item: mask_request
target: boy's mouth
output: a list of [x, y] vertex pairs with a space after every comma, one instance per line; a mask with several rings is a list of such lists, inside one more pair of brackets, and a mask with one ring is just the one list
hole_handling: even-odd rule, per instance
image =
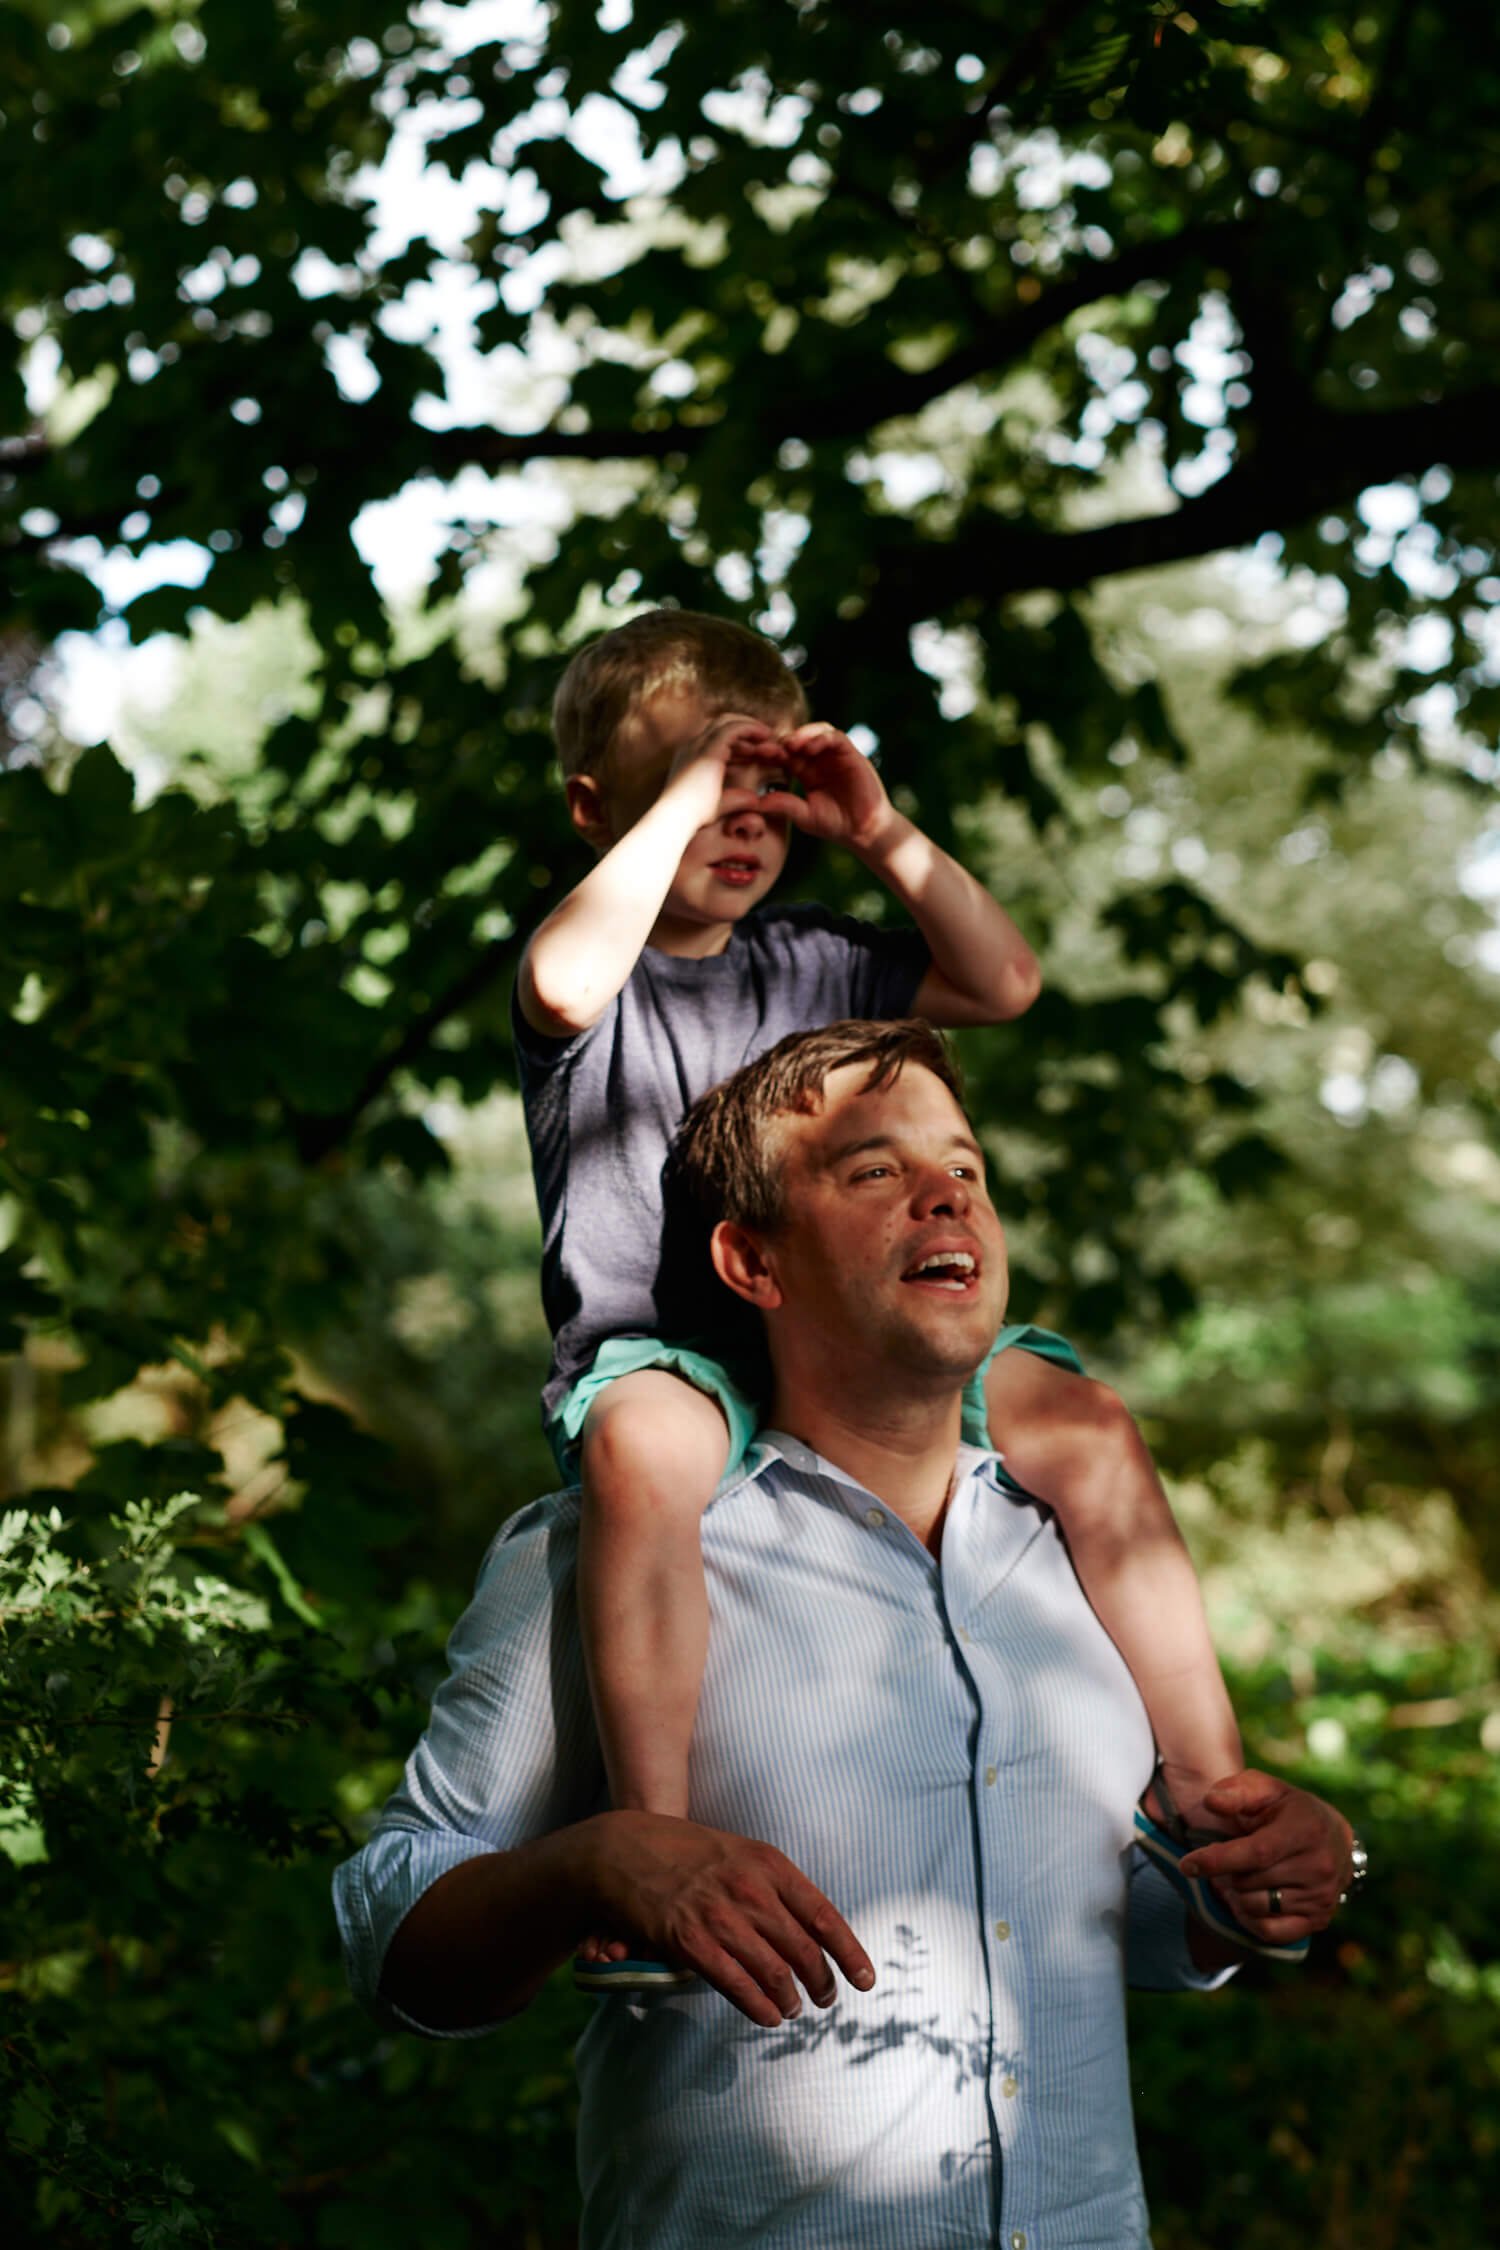
[[745, 887], [753, 883], [762, 871], [761, 864], [756, 858], [733, 854], [710, 863], [710, 870], [717, 878], [733, 887]]

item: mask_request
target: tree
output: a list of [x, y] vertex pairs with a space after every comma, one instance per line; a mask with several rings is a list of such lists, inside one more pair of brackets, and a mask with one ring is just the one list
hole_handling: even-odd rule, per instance
[[[1035, 1307], [1095, 1335], [1181, 1306], [1188, 1284], [1150, 1220], [1186, 1166], [1209, 1201], [1262, 1187], [1280, 1155], [1232, 1045], [1246, 993], [1317, 1003], [1283, 937], [1182, 872], [1097, 885], [1083, 942], [1053, 870], [1090, 852], [1091, 809], [1133, 748], [1151, 774], [1203, 764], [1146, 661], [1112, 636], [1104, 581], [1257, 539], [1342, 586], [1346, 606], [1324, 638], [1245, 668], [1238, 691], [1256, 719], [1316, 722], [1306, 788], [1332, 800], [1391, 743], [1483, 788], [1492, 571], [1495, 56], [1458, 12], [1393, 0], [1275, 20], [1262, 8], [957, 3], [902, 14], [718, 0], [683, 23], [656, 6], [558, 4], [497, 36], [491, 13], [328, 0], [82, 0], [67, 10], [0, 6], [7, 327], [0, 503], [8, 769], [0, 795], [0, 983], [11, 1018], [0, 1064], [1, 1295], [12, 1511], [0, 1542], [0, 1824], [8, 2002], [6, 2196], [38, 2239], [469, 2240], [564, 2235], [568, 2110], [556, 2019], [476, 2073], [356, 2029], [329, 1960], [324, 1878], [409, 1743], [451, 1605], [432, 1564], [530, 1486], [534, 1456], [433, 1526], [427, 1489], [313, 1378], [313, 1346], [360, 1323], [377, 1229], [395, 1270], [414, 1185], [443, 1176], [433, 1098], [474, 1104], [510, 1074], [503, 991], [523, 931], [566, 881], [544, 715], [562, 648], [633, 602], [669, 599], [750, 615], [802, 653], [816, 704], [877, 734], [888, 777], [937, 833], [1012, 839], [1009, 887], [1063, 972], [1025, 1027], [973, 1046], [981, 1106], [1033, 1149], [1027, 1276]], [[39, 689], [55, 636], [98, 615], [88, 544], [141, 553], [180, 539], [206, 575], [128, 605], [138, 634], [280, 600], [317, 650], [312, 684], [248, 772], [137, 796], [115, 756], [48, 741]], [[476, 335], [495, 412], [470, 417], [425, 329], [424, 282], [454, 265], [435, 233], [378, 230], [367, 170], [411, 127], [472, 194]], [[451, 522], [424, 618], [397, 632], [350, 532], [362, 510], [424, 477], [451, 485]], [[567, 494], [566, 521], [484, 646], [470, 594], [538, 464]], [[1466, 2042], [1444, 2080], [1461, 2115], [1482, 2077], [1483, 2008], [1460, 1988], [1487, 1924], [1473, 1911], [1445, 1974]], [[1475, 1065], [1475, 1129], [1494, 1122], [1493, 1060]], [[1447, 2126], [1454, 2179], [1482, 2153]]]

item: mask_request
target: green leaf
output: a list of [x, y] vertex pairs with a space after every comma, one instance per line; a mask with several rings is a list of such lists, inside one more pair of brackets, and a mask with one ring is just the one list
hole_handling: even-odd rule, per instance
[[245, 1548], [269, 1570], [288, 1609], [304, 1624], [321, 1630], [327, 1622], [308, 1602], [264, 1525], [252, 1523], [246, 1526], [242, 1536]]

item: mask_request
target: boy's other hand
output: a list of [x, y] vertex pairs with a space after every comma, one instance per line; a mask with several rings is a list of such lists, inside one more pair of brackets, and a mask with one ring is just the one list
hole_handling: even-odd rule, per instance
[[769, 818], [783, 817], [808, 834], [862, 851], [872, 848], [895, 814], [883, 785], [871, 762], [842, 731], [816, 720], [791, 731], [778, 745], [787, 771], [804, 793], [797, 795], [788, 790], [771, 790], [757, 800], [758, 809]]

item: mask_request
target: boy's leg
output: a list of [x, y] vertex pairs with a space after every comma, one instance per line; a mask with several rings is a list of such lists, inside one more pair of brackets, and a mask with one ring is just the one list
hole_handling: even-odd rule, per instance
[[582, 1436], [578, 1599], [584, 1653], [613, 1805], [685, 1817], [690, 1743], [706, 1654], [708, 1617], [701, 1549], [701, 1519], [728, 1462], [730, 1439], [725, 1416], [714, 1399], [663, 1368], [648, 1368], [619, 1376], [590, 1405]]
[[1057, 1512], [1080, 1583], [1131, 1670], [1152, 1724], [1164, 1775], [1178, 1810], [1193, 1825], [1220, 1826], [1202, 1809], [1203, 1792], [1244, 1764], [1238, 1729], [1210, 1637], [1195, 1571], [1152, 1461], [1131, 1416], [1110, 1388], [1017, 1347], [1000, 1352], [986, 1372], [984, 1385], [991, 1435], [1016, 1480]]

